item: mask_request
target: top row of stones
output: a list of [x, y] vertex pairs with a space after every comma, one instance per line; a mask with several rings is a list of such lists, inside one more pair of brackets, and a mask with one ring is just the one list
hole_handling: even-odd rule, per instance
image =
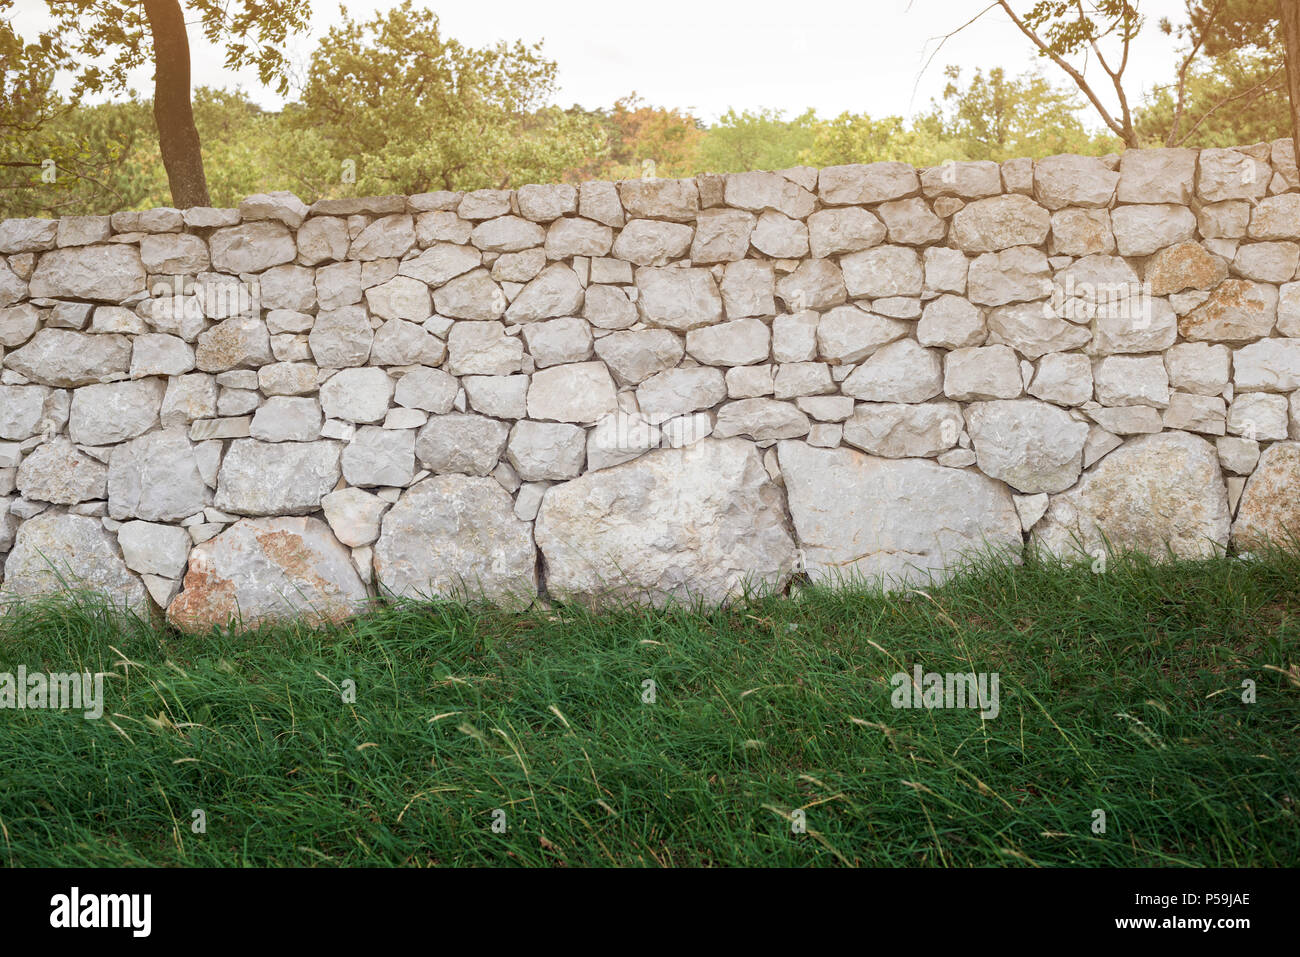
[[386, 215], [443, 211], [474, 222], [513, 214], [534, 222], [548, 222], [573, 214], [612, 227], [622, 227], [628, 219], [695, 220], [702, 209], [728, 207], [755, 212], [775, 210], [793, 219], [804, 219], [822, 206], [873, 205], [916, 196], [970, 201], [1005, 194], [1029, 195], [1049, 210], [1110, 207], [1119, 204], [1186, 204], [1258, 199], [1300, 187], [1292, 140], [1280, 140], [1248, 147], [1195, 149], [1173, 148], [1128, 151], [1102, 157], [1059, 155], [1041, 159], [953, 162], [920, 170], [900, 162], [703, 175], [688, 179], [646, 179], [523, 186], [518, 188], [319, 200], [310, 207], [292, 193], [281, 191], [248, 196], [236, 209], [196, 207], [185, 210], [162, 208], [97, 216], [9, 220], [0, 223], [0, 254], [37, 252], [61, 246], [88, 245], [122, 233], [161, 233], [230, 226], [249, 221], [274, 220], [296, 229], [310, 216]]

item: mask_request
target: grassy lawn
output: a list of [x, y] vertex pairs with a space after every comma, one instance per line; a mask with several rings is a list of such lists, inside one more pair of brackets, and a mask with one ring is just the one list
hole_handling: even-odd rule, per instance
[[[904, 595], [810, 589], [715, 610], [589, 612], [568, 606], [513, 615], [450, 604], [395, 607], [335, 628], [279, 627], [189, 638], [139, 622], [115, 622], [88, 603], [25, 605], [0, 622], [0, 670], [107, 671], [105, 719], [91, 722], [74, 712], [0, 710], [0, 865], [906, 865], [1295, 866], [1300, 858], [1300, 556], [1278, 552], [1254, 558], [1164, 564], [1113, 557], [1106, 572], [1041, 563], [978, 568], [943, 587]], [[890, 676], [919, 664], [928, 672], [997, 672], [1000, 712], [986, 721], [976, 709], [895, 709]], [[206, 813], [206, 833], [191, 831], [195, 808]], [[1256, 703], [1241, 700], [1246, 679], [1256, 683]], [[1094, 833], [1095, 810], [1105, 811], [1106, 832]]]

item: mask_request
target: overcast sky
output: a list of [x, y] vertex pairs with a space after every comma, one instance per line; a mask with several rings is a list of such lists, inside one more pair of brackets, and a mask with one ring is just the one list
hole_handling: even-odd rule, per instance
[[[462, 0], [456, 3], [433, 3], [445, 33], [475, 47], [501, 40], [544, 41], [544, 53], [558, 63], [560, 88], [555, 101], [560, 105], [605, 106], [633, 90], [652, 105], [679, 107], [711, 122], [729, 108], [773, 107], [796, 113], [813, 106], [823, 116], [847, 111], [909, 116], [925, 108], [944, 88], [943, 66], [952, 63], [970, 71], [1001, 66], [1014, 73], [1041, 64], [1052, 80], [1065, 79], [1053, 65], [1036, 59], [1028, 40], [996, 9], [947, 43], [926, 71], [922, 68], [940, 38], [988, 6], [986, 0], [620, 0]], [[1155, 27], [1160, 15], [1180, 16], [1183, 0], [1143, 0], [1149, 21], [1130, 61], [1131, 90], [1169, 81], [1176, 58], [1173, 43]], [[279, 106], [278, 97], [260, 87], [254, 75], [232, 75], [222, 68], [222, 54], [191, 30], [194, 84], [239, 87], [267, 107]], [[314, 2], [311, 33], [292, 39], [291, 58], [306, 64], [317, 38], [337, 19], [337, 2]], [[350, 0], [343, 4], [355, 20], [396, 5], [394, 0]], [[18, 28], [37, 22], [45, 0], [18, 0]], [[152, 92], [151, 70], [141, 70], [134, 87], [147, 97]], [[1089, 80], [1100, 85], [1105, 76], [1096, 68], [1088, 70]]]

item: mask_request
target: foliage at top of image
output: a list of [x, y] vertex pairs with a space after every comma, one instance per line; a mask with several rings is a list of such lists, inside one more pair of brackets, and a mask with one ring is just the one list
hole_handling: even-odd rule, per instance
[[[1277, 139], [1289, 133], [1283, 50], [1272, 0], [1187, 0], [1181, 21], [1148, 24], [1138, 2], [1036, 2], [1021, 16], [1009, 3], [993, 3], [986, 12], [1011, 15], [1040, 53], [1040, 67], [1017, 74], [998, 66], [966, 73], [948, 66], [943, 94], [911, 118], [848, 112], [833, 116], [737, 106], [709, 124], [684, 107], [652, 105], [632, 93], [606, 108], [553, 107], [560, 66], [538, 44], [504, 43], [475, 48], [445, 34], [436, 14], [407, 0], [364, 21], [342, 13], [300, 70], [290, 69], [281, 52], [284, 40], [306, 24], [307, 0], [226, 6], [207, 0], [195, 5], [209, 40], [225, 51], [227, 67], [254, 66], [263, 82], [289, 94], [283, 110], [263, 111], [245, 92], [199, 88], [192, 100], [211, 203], [229, 207], [251, 193], [287, 188], [309, 202], [323, 197], [513, 187], [524, 183], [657, 176], [898, 160], [925, 167], [949, 160], [1000, 160], [1064, 153], [1103, 154], [1136, 145], [1223, 146]], [[126, 69], [149, 58], [140, 14], [128, 0], [45, 0], [62, 18], [45, 34], [26, 44], [2, 17], [14, 0], [0, 2], [0, 215], [95, 213], [172, 204], [150, 103], [124, 87]], [[1123, 75], [1125, 47], [1143, 29], [1161, 31], [1183, 52], [1175, 74], [1150, 90], [1133, 90]], [[1118, 113], [1098, 104], [1104, 94], [1120, 104]], [[43, 163], [50, 159], [59, 172], [52, 183]]]

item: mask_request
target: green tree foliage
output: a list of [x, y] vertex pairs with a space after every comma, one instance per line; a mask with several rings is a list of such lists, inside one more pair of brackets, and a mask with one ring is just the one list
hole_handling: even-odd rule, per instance
[[[1130, 62], [1131, 47], [1146, 23], [1137, 0], [1036, 0], [1028, 10], [1021, 12], [1008, 0], [995, 0], [984, 12], [999, 8], [1037, 50], [1039, 55], [1054, 64], [1071, 80], [1112, 133], [1128, 147], [1140, 146], [1133, 120], [1133, 110], [1123, 76]], [[1089, 80], [1087, 72], [1090, 65], [1103, 75]], [[1113, 97], [1114, 107], [1106, 102], [1107, 97]]]
[[875, 119], [868, 115], [845, 112], [832, 119], [818, 121], [815, 126], [812, 146], [801, 155], [801, 162], [815, 166], [824, 166], [885, 161], [899, 161], [921, 166], [935, 165], [947, 159], [962, 159], [957, 145], [944, 139], [941, 130], [931, 118], [922, 118], [910, 125], [898, 115]]
[[1290, 135], [1283, 46], [1278, 31], [1278, 8], [1276, 0], [1187, 0], [1185, 24], [1176, 25], [1165, 19], [1160, 26], [1165, 35], [1181, 40], [1185, 51], [1176, 76], [1169, 83], [1154, 89], [1137, 112], [1137, 126], [1144, 142], [1152, 145], [1223, 146], [1271, 140]]
[[[1121, 49], [1145, 23], [1137, 2], [1022, 2], [1014, 19], [1039, 42], [1045, 68], [1015, 75], [997, 67], [966, 73], [949, 66], [942, 95], [912, 119], [848, 111], [834, 117], [766, 109], [731, 109], [711, 126], [684, 109], [649, 105], [633, 93], [602, 109], [554, 108], [557, 67], [536, 45], [502, 43], [476, 50], [444, 35], [434, 14], [408, 1], [364, 23], [344, 17], [319, 43], [293, 99], [279, 112], [264, 111], [245, 93], [198, 88], [191, 102], [212, 204], [230, 206], [251, 193], [288, 188], [309, 202], [325, 196], [511, 186], [528, 182], [661, 176], [894, 160], [925, 166], [956, 160], [1038, 157], [1058, 153], [1102, 154], [1123, 148], [1123, 113], [1098, 112], [1087, 90], [1057, 67], [1090, 58], [1094, 48]], [[44, 33], [23, 39], [3, 16], [15, 0], [0, 0], [0, 215], [61, 215], [166, 205], [174, 199], [161, 157], [153, 103], [124, 87], [128, 70], [148, 61], [150, 39], [136, 0], [44, 0], [57, 17]], [[1178, 21], [1158, 25], [1183, 54], [1169, 81], [1132, 100], [1132, 128], [1141, 145], [1229, 145], [1276, 139], [1290, 132], [1275, 0], [1187, 0]], [[285, 91], [288, 73], [279, 44], [299, 23], [307, 0], [234, 0], [218, 14], [217, 0], [190, 2], [210, 40], [223, 42], [229, 67], [254, 66], [265, 82]], [[1122, 88], [1122, 59], [1087, 77], [1112, 100]], [[265, 6], [265, 25], [250, 14]]]
[[909, 122], [896, 116], [874, 119], [868, 115], [845, 113], [833, 119], [814, 122], [814, 143], [802, 155], [800, 161], [819, 166], [894, 160], [921, 166], [937, 165], [949, 160], [1003, 160], [1015, 157], [1039, 157], [1063, 152], [1100, 155], [1120, 148], [1118, 138], [1089, 131], [1079, 117], [1082, 107], [1076, 95], [1052, 85], [1042, 74], [1030, 71], [1018, 77], [1008, 77], [1003, 69], [977, 70], [968, 83], [963, 84], [960, 69], [949, 66], [945, 72], [949, 81], [939, 101], [932, 102], [930, 109]]
[[1086, 129], [1080, 117], [1083, 107], [1077, 95], [1053, 85], [1039, 72], [1028, 72], [1012, 78], [1001, 68], [990, 69], [987, 74], [978, 69], [963, 87], [959, 68], [950, 66], [945, 71], [949, 81], [932, 115], [943, 132], [944, 139], [956, 141], [963, 159], [1000, 161], [1016, 157], [1040, 157], [1056, 153], [1105, 154], [1121, 146], [1115, 137], [1096, 134]]
[[605, 133], [593, 120], [545, 105], [555, 89], [556, 64], [542, 55], [540, 46], [517, 43], [474, 49], [442, 34], [436, 14], [405, 2], [363, 24], [346, 16], [322, 39], [310, 63], [300, 108], [286, 113], [286, 122], [297, 131], [315, 131], [314, 149], [323, 149], [332, 168], [328, 179], [311, 184], [320, 194], [413, 193], [431, 190], [506, 187], [524, 182], [553, 180], [607, 149]]
[[771, 170], [789, 168], [801, 162], [801, 156], [812, 148], [816, 136], [818, 120], [815, 111], [810, 109], [791, 119], [786, 119], [783, 111], [766, 109], [736, 111], [733, 107], [705, 132], [701, 143], [699, 163], [703, 169], [712, 172], [734, 172], [748, 170]]
[[[28, 42], [18, 38], [7, 15], [15, 0], [0, 0], [0, 55], [7, 89], [11, 76], [20, 87], [27, 83], [30, 93], [0, 107], [0, 115], [17, 115], [29, 135], [6, 145], [5, 169], [22, 170], [18, 164], [42, 152], [41, 163], [60, 151], [67, 160], [62, 171], [69, 177], [95, 181], [90, 170], [119, 161], [113, 153], [84, 154], [84, 144], [69, 144], [63, 137], [42, 143], [41, 130], [64, 107], [74, 107], [87, 96], [130, 96], [128, 78], [132, 70], [153, 61], [156, 83], [153, 104], [156, 134], [166, 160], [172, 194], [183, 205], [207, 201], [208, 196], [190, 99], [188, 41], [179, 0], [44, 0], [49, 24]], [[286, 62], [282, 47], [288, 36], [306, 26], [310, 0], [188, 0], [185, 11], [210, 43], [223, 47], [227, 69], [253, 68], [263, 84], [287, 90]], [[7, 187], [51, 193], [48, 173], [33, 180], [10, 182]], [[51, 92], [55, 76], [67, 78], [71, 89], [66, 102]], [[56, 204], [58, 197], [21, 197], [16, 202], [30, 206]]]

